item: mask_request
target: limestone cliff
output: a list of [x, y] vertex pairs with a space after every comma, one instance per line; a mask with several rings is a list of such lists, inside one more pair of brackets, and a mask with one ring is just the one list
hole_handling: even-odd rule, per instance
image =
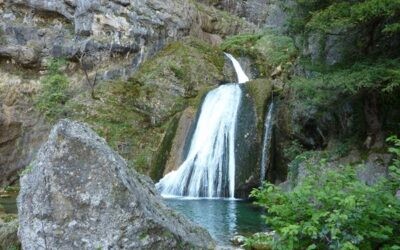
[[[62, 110], [60, 117], [73, 116], [88, 121], [87, 116], [74, 108], [84, 106], [100, 108], [104, 105], [104, 98], [94, 103], [81, 96], [91, 89], [90, 84], [104, 83], [102, 89], [108, 89], [106, 82], [115, 79], [125, 80], [133, 75], [143, 63], [169, 44], [188, 36], [192, 36], [209, 44], [218, 44], [228, 35], [244, 32], [253, 32], [255, 26], [234, 15], [230, 15], [211, 6], [191, 1], [175, 0], [162, 1], [156, 0], [140, 1], [56, 0], [48, 1], [26, 0], [7, 0], [0, 2], [0, 158], [0, 186], [7, 185], [18, 177], [17, 172], [26, 166], [33, 157], [49, 131], [52, 122], [42, 116], [43, 111], [38, 112], [37, 107], [38, 97], [43, 91], [43, 79], [48, 73], [49, 62], [54, 58], [66, 59], [67, 63], [62, 68], [68, 79], [68, 94], [72, 102], [72, 111]], [[148, 76], [139, 76], [142, 90], [136, 96], [132, 109], [152, 125], [165, 125], [177, 111], [174, 107], [179, 106], [183, 99], [175, 96], [196, 96], [199, 80], [194, 77], [188, 83], [181, 77], [189, 74], [180, 66], [190, 64], [187, 58], [186, 61], [178, 61], [173, 65], [165, 65], [158, 68], [172, 67], [177, 77], [156, 83]], [[216, 72], [212, 65], [217, 64], [210, 59], [204, 66], [206, 72]], [[156, 150], [163, 132], [155, 137], [152, 151]], [[207, 84], [217, 84], [221, 77], [214, 74]], [[127, 151], [125, 146], [112, 142], [111, 144], [122, 152]], [[148, 102], [148, 95], [156, 88], [158, 92]], [[157, 81], [163, 78], [162, 71], [155, 73]], [[168, 53], [164, 60], [170, 60]], [[113, 138], [116, 132], [111, 131]], [[193, 52], [185, 50], [185, 54]], [[106, 103], [107, 108], [112, 104]], [[101, 127], [103, 131], [109, 129]], [[162, 92], [164, 97], [159, 97]]]

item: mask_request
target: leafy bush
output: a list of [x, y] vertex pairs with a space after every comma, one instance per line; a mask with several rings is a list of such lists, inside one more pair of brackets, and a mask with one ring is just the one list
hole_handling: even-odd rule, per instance
[[61, 59], [52, 59], [49, 63], [47, 69], [47, 73], [44, 77], [41, 82], [42, 86], [42, 90], [37, 99], [36, 106], [48, 119], [52, 120], [56, 119], [60, 117], [64, 111], [64, 106], [70, 97], [68, 93], [68, 80], [66, 76], [60, 69], [64, 64], [65, 66], [65, 61]]
[[302, 144], [297, 140], [293, 140], [289, 146], [284, 148], [283, 153], [285, 157], [286, 158], [291, 161], [293, 160], [299, 155], [305, 151], [305, 150]]
[[261, 240], [265, 245], [277, 249], [400, 249], [400, 201], [394, 195], [400, 184], [400, 140], [392, 136], [388, 141], [395, 142], [395, 146], [389, 150], [397, 156], [390, 168], [392, 178], [386, 179], [372, 186], [368, 186], [357, 178], [354, 168], [350, 166], [343, 166], [338, 170], [329, 170], [324, 163], [310, 167], [311, 171], [308, 177], [291, 192], [284, 192], [278, 187], [266, 182], [261, 189], [252, 190], [251, 196], [257, 199], [257, 203], [267, 209], [268, 216], [265, 217], [266, 223], [277, 233], [268, 237], [247, 240], [247, 246], [252, 248], [255, 241], [259, 245]]
[[393, 154], [395, 156], [393, 160], [393, 164], [389, 167], [389, 176], [392, 182], [393, 186], [392, 188], [395, 190], [399, 190], [400, 188], [400, 139], [396, 136], [392, 136], [387, 139], [387, 141], [393, 144], [394, 146], [389, 148], [389, 152]]

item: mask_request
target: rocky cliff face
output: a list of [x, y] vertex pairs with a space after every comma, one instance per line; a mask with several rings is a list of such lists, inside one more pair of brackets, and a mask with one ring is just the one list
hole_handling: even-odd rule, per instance
[[[32, 107], [32, 96], [36, 91], [37, 85], [33, 80], [29, 85], [20, 81], [13, 82], [11, 78], [9, 81], [3, 85], [0, 84], [0, 186], [9, 184], [18, 179], [18, 171], [27, 166], [34, 156], [48, 132], [48, 127], [44, 121]], [[10, 75], [7, 74], [2, 76], [2, 80]]]
[[93, 249], [97, 248], [108, 249], [212, 249], [214, 245], [213, 241], [208, 233], [166, 207], [161, 201], [148, 177], [142, 176], [132, 169], [128, 169], [125, 160], [107, 146], [104, 139], [97, 136], [93, 131], [83, 124], [67, 120], [61, 120], [52, 130], [48, 139], [39, 152], [35, 160], [31, 165], [28, 173], [21, 178], [21, 189], [18, 199], [19, 221], [19, 236], [23, 249]]
[[153, 54], [169, 42], [191, 34], [207, 39], [212, 38], [211, 34], [222, 36], [242, 30], [251, 29], [251, 25], [232, 17], [223, 18], [207, 6], [199, 6], [189, 1], [160, 1], [156, 0], [140, 1], [131, 1], [65, 0], [40, 1], [34, 0], [8, 0], [0, 3], [0, 17], [1, 36], [0, 57], [8, 59], [25, 67], [33, 67], [42, 65], [46, 57], [64, 57], [74, 61], [84, 53], [97, 53], [104, 57], [115, 56], [125, 56], [131, 59], [133, 66], [136, 66], [148, 56]]
[[283, 1], [271, 0], [253, 0], [243, 1], [221, 0], [197, 0], [200, 2], [215, 6], [216, 8], [224, 10], [241, 17], [255, 24], [260, 27], [265, 28], [272, 28], [283, 29], [286, 19], [287, 13], [284, 12], [283, 7], [283, 3], [287, 4], [288, 0]]
[[[162, 1], [156, 0], [140, 1], [56, 0], [48, 1], [26, 0], [0, 0], [0, 78], [0, 174], [0, 186], [4, 186], [16, 179], [16, 173], [28, 164], [49, 132], [50, 125], [35, 108], [36, 98], [43, 88], [41, 81], [51, 58], [67, 58], [67, 64], [63, 70], [67, 74], [69, 82], [68, 91], [72, 94], [73, 106], [93, 106], [103, 108], [104, 99], [96, 103], [88, 102], [86, 97], [82, 98], [81, 94], [87, 91], [87, 83], [83, 69], [87, 71], [89, 78], [98, 80], [127, 79], [146, 61], [170, 43], [186, 36], [195, 37], [210, 44], [218, 44], [226, 35], [254, 31], [254, 25], [207, 5], [190, 1]], [[164, 77], [166, 70], [156, 72], [151, 76], [143, 76], [139, 85], [144, 88], [138, 94], [132, 108], [149, 120], [152, 126], [160, 126], [176, 113], [175, 107], [182, 103], [182, 97], [194, 96], [198, 88], [199, 79], [193, 79], [184, 86], [180, 83], [188, 79], [179, 79], [184, 71], [179, 67], [193, 63], [186, 59], [178, 61], [175, 66], [176, 79], [154, 82]], [[62, 116], [77, 116], [82, 120], [87, 120], [88, 115], [74, 109], [70, 112], [64, 111]], [[209, 84], [215, 84], [214, 78], [220, 78], [210, 64], [203, 63], [206, 72], [212, 72], [213, 76], [209, 78]], [[156, 70], [167, 67], [164, 62], [163, 66], [148, 70]], [[166, 97], [155, 96], [160, 93]], [[148, 93], [155, 94], [149, 98]]]

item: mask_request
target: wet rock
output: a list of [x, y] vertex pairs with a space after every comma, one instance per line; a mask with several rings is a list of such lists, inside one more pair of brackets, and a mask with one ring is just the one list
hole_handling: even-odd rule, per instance
[[234, 245], [239, 246], [243, 245], [245, 242], [246, 238], [244, 236], [240, 235], [235, 235], [235, 236], [230, 239], [230, 240]]
[[259, 156], [260, 156], [259, 152], [261, 137], [257, 132], [257, 116], [256, 109], [253, 98], [249, 93], [249, 90], [244, 86], [242, 86], [242, 98], [239, 110], [237, 115], [238, 119], [236, 127], [235, 142], [235, 163], [236, 167], [235, 174], [235, 197], [242, 198], [247, 198], [252, 189], [259, 186], [260, 180]]
[[[254, 79], [258, 78], [259, 74], [258, 70], [257, 69], [253, 63], [254, 61], [250, 58], [246, 56], [242, 56], [240, 57], [236, 57], [237, 60], [240, 64], [242, 68], [245, 73], [249, 78], [250, 79]], [[236, 72], [230, 59], [226, 57], [225, 58], [225, 63], [223, 68], [223, 72], [224, 78], [222, 81], [224, 83], [233, 83], [237, 82], [237, 77]]]
[[166, 207], [161, 201], [149, 179], [128, 168], [125, 160], [108, 147], [103, 139], [97, 136], [93, 131], [83, 124], [67, 120], [62, 120], [52, 128], [48, 141], [42, 146], [32, 166], [31, 171], [21, 178], [21, 188], [18, 200], [19, 221], [20, 225], [18, 234], [24, 249], [183, 249], [209, 249], [214, 248], [214, 243], [209, 234], [203, 229], [195, 225]]
[[172, 143], [171, 150], [167, 161], [165, 167], [164, 171], [163, 176], [172, 171], [177, 169], [183, 162], [185, 157], [185, 141], [192, 136], [190, 136], [190, 130], [193, 126], [193, 122], [195, 122], [196, 112], [195, 108], [190, 107], [185, 109], [180, 117], [176, 133]]

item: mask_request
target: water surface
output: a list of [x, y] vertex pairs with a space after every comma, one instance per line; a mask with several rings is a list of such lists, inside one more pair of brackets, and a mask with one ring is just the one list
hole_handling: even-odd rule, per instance
[[227, 199], [191, 199], [167, 198], [165, 200], [166, 204], [175, 210], [183, 214], [191, 220], [208, 230], [211, 235], [219, 244], [228, 245], [230, 244], [229, 239], [238, 234], [240, 235], [249, 236], [254, 233], [266, 230], [266, 227], [261, 217], [262, 213], [262, 209], [246, 201]]
[[18, 193], [10, 193], [8, 194], [0, 194], [0, 208], [1, 206], [4, 210], [3, 212], [7, 214], [17, 214], [17, 207], [16, 200]]

